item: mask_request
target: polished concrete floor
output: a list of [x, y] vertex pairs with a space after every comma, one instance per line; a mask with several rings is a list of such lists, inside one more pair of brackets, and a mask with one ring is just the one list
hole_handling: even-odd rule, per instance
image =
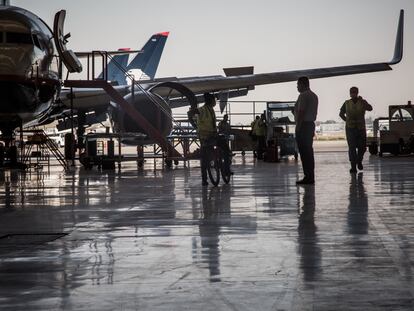
[[316, 186], [296, 187], [295, 182], [300, 174], [300, 167], [292, 159], [278, 164], [255, 162], [251, 156], [235, 158], [235, 175], [230, 185], [201, 188], [198, 162], [192, 162], [190, 167], [179, 166], [169, 171], [150, 161], [139, 171], [133, 163], [124, 164], [121, 171], [101, 173], [77, 168], [71, 173], [64, 173], [57, 167], [42, 173], [0, 172], [0, 310], [356, 310], [414, 310], [414, 157], [388, 158], [366, 157], [364, 174], [350, 176], [345, 152], [324, 151], [316, 154]]

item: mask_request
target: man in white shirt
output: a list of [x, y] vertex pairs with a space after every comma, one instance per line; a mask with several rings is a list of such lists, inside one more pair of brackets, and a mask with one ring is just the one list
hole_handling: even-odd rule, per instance
[[296, 139], [302, 163], [304, 178], [301, 180], [297, 181], [297, 184], [314, 184], [315, 180], [314, 175], [314, 167], [315, 169], [313, 146], [313, 140], [315, 129], [315, 123], [317, 115], [318, 103], [318, 98], [316, 94], [310, 90], [309, 83], [309, 79], [306, 77], [300, 77], [297, 82], [297, 88], [300, 94], [295, 105], [294, 111], [296, 124]]

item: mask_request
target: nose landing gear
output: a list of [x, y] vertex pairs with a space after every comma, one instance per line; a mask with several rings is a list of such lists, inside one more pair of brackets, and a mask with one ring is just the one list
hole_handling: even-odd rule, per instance
[[16, 140], [14, 136], [14, 131], [10, 131], [9, 129], [3, 129], [0, 138], [0, 168], [7, 169], [26, 169], [27, 165], [19, 161], [19, 156], [18, 147], [16, 144]]
[[17, 146], [14, 145], [7, 147], [3, 145], [0, 145], [0, 170], [1, 168], [12, 169], [26, 169], [27, 166], [23, 163], [18, 161], [19, 155]]

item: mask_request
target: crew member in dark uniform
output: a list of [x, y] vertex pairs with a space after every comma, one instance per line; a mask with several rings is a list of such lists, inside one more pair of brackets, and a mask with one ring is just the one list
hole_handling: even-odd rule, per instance
[[315, 167], [313, 145], [313, 140], [315, 129], [315, 123], [317, 115], [318, 103], [318, 98], [316, 94], [310, 90], [309, 83], [309, 79], [306, 77], [300, 77], [297, 82], [297, 88], [300, 94], [296, 102], [294, 110], [296, 125], [296, 139], [302, 163], [304, 178], [301, 180], [297, 181], [297, 184], [314, 184], [315, 180], [314, 171]]

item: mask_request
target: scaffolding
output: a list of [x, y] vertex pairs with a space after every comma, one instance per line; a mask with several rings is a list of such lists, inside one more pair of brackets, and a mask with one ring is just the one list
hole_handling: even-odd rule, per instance
[[[171, 140], [166, 137], [121, 95], [111, 84], [107, 79], [107, 70], [108, 61], [112, 61], [125, 75], [131, 82], [131, 94], [134, 95], [136, 90], [143, 94], [162, 112], [171, 119], [174, 126], [180, 126], [174, 119], [170, 113], [160, 104], [160, 98], [144, 88], [119, 64], [116, 61], [107, 51], [94, 51], [87, 54], [87, 67], [86, 80], [73, 80], [69, 79], [69, 71], [63, 85], [71, 89], [71, 94], [70, 98], [71, 106], [72, 133], [74, 133], [73, 124], [73, 88], [101, 88], [108, 94], [111, 100], [115, 103], [133, 120], [144, 130], [149, 140], [154, 141], [162, 151], [163, 157], [168, 161], [179, 161], [184, 160], [183, 155], [177, 151]], [[186, 98], [196, 104], [196, 99], [193, 93], [184, 87], [172, 82], [165, 82], [151, 87], [153, 89], [159, 86], [174, 89], [182, 93], [183, 89], [187, 92]], [[103, 75], [100, 77], [96, 77], [96, 63], [101, 63]], [[122, 136], [124, 133], [118, 133]]]
[[68, 170], [69, 166], [62, 153], [59, 147], [54, 140], [53, 140], [42, 130], [36, 129], [38, 130], [24, 130], [19, 133], [21, 138], [18, 142], [21, 148], [20, 155], [20, 159], [21, 163], [25, 164], [29, 169], [32, 168], [41, 169], [45, 167], [50, 168], [50, 161], [52, 157], [56, 159], [59, 164], [66, 170]]
[[[120, 107], [144, 131], [148, 141], [152, 141], [152, 152], [145, 152], [149, 143], [144, 140], [137, 146], [136, 157], [123, 157], [120, 150], [120, 155], [113, 157], [112, 161], [119, 163], [123, 161], [136, 160], [140, 168], [147, 158], [157, 159], [161, 158], [167, 166], [171, 167], [173, 163], [178, 164], [181, 160], [185, 163], [190, 160], [198, 158], [197, 151], [200, 145], [196, 131], [188, 120], [187, 114], [172, 114], [160, 103], [161, 99], [151, 92], [158, 87], [167, 87], [180, 93], [180, 88], [187, 88], [172, 82], [161, 82], [157, 85], [152, 86], [148, 91], [138, 82], [106, 51], [94, 51], [87, 54], [86, 79], [80, 80], [69, 79], [69, 72], [63, 85], [71, 89], [71, 108], [72, 132], [73, 134], [73, 88], [101, 88], [109, 95], [110, 99]], [[115, 64], [131, 82], [131, 92], [133, 97], [136, 91], [146, 96], [148, 100], [167, 116], [173, 125], [171, 133], [167, 136], [163, 135], [158, 128], [152, 124], [107, 81], [108, 65], [109, 60]], [[233, 150], [244, 152], [254, 149], [249, 134], [251, 128], [250, 124], [257, 114], [265, 113], [267, 101], [227, 101], [224, 112], [228, 115], [232, 131], [237, 132], [236, 138], [232, 143]], [[189, 105], [197, 105], [197, 100], [192, 92], [187, 89], [193, 96], [183, 95], [189, 101]], [[239, 111], [241, 106], [248, 107], [250, 111], [239, 112], [234, 112], [236, 104]], [[118, 133], [117, 139], [121, 145], [123, 135], [128, 133]], [[101, 69], [103, 74], [97, 78], [97, 69]], [[91, 163], [99, 163], [100, 160], [91, 160]], [[85, 155], [90, 158], [96, 155]], [[244, 119], [244, 123], [239, 120]], [[239, 137], [243, 137], [242, 142]]]

